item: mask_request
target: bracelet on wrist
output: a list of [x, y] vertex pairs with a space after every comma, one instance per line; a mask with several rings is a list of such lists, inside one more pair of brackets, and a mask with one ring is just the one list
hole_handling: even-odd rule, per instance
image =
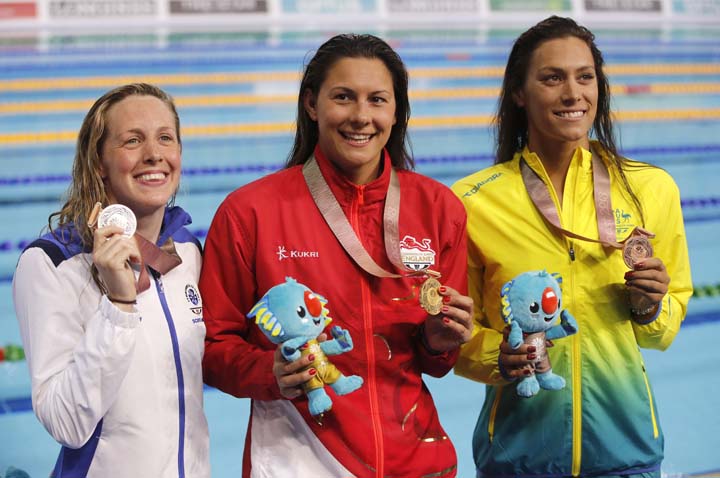
[[659, 303], [655, 303], [648, 307], [643, 309], [639, 309], [637, 308], [631, 307], [630, 311], [633, 316], [639, 317], [643, 317], [651, 313], [656, 311], [658, 306], [659, 306]]
[[130, 300], [126, 300], [114, 298], [108, 295], [107, 297], [109, 301], [114, 303], [128, 305], [136, 305], [137, 303], [137, 299]]
[[444, 352], [434, 350], [429, 344], [425, 332], [425, 324], [423, 323], [419, 326], [418, 333], [420, 338], [421, 346], [431, 355], [435, 356], [442, 355]]

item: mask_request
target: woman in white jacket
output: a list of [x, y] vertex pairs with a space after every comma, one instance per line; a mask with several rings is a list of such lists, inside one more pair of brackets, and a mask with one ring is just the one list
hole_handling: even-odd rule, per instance
[[[179, 118], [171, 98], [159, 88], [145, 84], [131, 84], [114, 89], [97, 100], [84, 119], [78, 138], [72, 180], [64, 207], [49, 217], [50, 232], [28, 246], [20, 257], [13, 283], [14, 303], [32, 379], [32, 403], [37, 417], [62, 447], [52, 477], [209, 477], [208, 429], [203, 410], [201, 363], [205, 330], [197, 284], [201, 263], [200, 245], [184, 226], [190, 223], [190, 216], [178, 207], [170, 207], [179, 183], [181, 162]], [[94, 204], [127, 206], [136, 217], [136, 232], [113, 225], [93, 225]]]

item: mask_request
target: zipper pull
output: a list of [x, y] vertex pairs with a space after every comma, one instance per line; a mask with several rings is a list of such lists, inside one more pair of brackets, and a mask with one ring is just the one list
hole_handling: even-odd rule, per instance
[[571, 245], [569, 249], [569, 256], [570, 254], [571, 261], [575, 261], [575, 254], [574, 247]]
[[160, 273], [151, 268], [148, 269], [156, 282], [160, 291], [164, 293], [164, 288]]

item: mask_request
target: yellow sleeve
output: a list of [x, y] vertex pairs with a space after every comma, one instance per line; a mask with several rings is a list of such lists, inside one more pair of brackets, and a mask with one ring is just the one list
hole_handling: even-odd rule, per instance
[[660, 311], [656, 319], [644, 325], [633, 322], [633, 328], [639, 347], [663, 350], [667, 349], [674, 339], [686, 314], [688, 302], [693, 292], [686, 238], [682, 215], [679, 190], [673, 180], [669, 178], [670, 183], [659, 191], [652, 204], [654, 209], [650, 212], [656, 219], [649, 223], [651, 230], [657, 235], [653, 241], [654, 255], [663, 261], [670, 278], [669, 290], [662, 302]]

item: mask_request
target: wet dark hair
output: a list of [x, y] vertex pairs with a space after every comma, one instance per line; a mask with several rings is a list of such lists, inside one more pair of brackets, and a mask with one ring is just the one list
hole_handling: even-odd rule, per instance
[[396, 121], [392, 128], [386, 147], [390, 155], [393, 167], [397, 169], [414, 169], [414, 163], [407, 138], [407, 130], [410, 113], [410, 105], [408, 95], [408, 74], [404, 64], [398, 54], [383, 40], [375, 36], [367, 34], [341, 34], [333, 37], [321, 45], [305, 68], [298, 95], [297, 114], [297, 127], [293, 146], [286, 163], [286, 167], [304, 164], [312, 154], [318, 142], [319, 134], [317, 123], [311, 119], [304, 107], [304, 95], [308, 90], [316, 97], [331, 67], [340, 60], [346, 58], [357, 58], [378, 59], [382, 61], [392, 76], [396, 107], [395, 114]]
[[627, 192], [637, 208], [643, 222], [643, 213], [639, 200], [628, 183], [624, 170], [629, 162], [618, 153], [610, 110], [611, 95], [609, 81], [603, 69], [604, 61], [602, 54], [595, 43], [595, 35], [588, 29], [576, 23], [573, 19], [555, 16], [551, 16], [543, 20], [520, 35], [515, 41], [507, 62], [495, 123], [497, 145], [495, 163], [502, 163], [512, 160], [516, 152], [524, 148], [528, 143], [528, 123], [526, 110], [515, 103], [513, 95], [521, 91], [526, 81], [530, 62], [533, 54], [541, 44], [547, 41], [562, 38], [573, 37], [582, 40], [589, 48], [593, 58], [598, 89], [597, 111], [591, 131], [602, 147], [608, 158], [615, 166]]
[[530, 61], [535, 50], [544, 42], [558, 38], [575, 37], [586, 43], [593, 57], [598, 89], [597, 113], [592, 128], [598, 140], [610, 155], [617, 156], [610, 110], [610, 92], [609, 81], [603, 70], [604, 60], [594, 41], [595, 37], [593, 33], [570, 18], [551, 16], [532, 27], [517, 38], [510, 53], [505, 71], [498, 111], [496, 117], [497, 145], [496, 163], [510, 161], [516, 152], [528, 144], [528, 126], [526, 110], [515, 103], [513, 95], [521, 90], [526, 82]]

